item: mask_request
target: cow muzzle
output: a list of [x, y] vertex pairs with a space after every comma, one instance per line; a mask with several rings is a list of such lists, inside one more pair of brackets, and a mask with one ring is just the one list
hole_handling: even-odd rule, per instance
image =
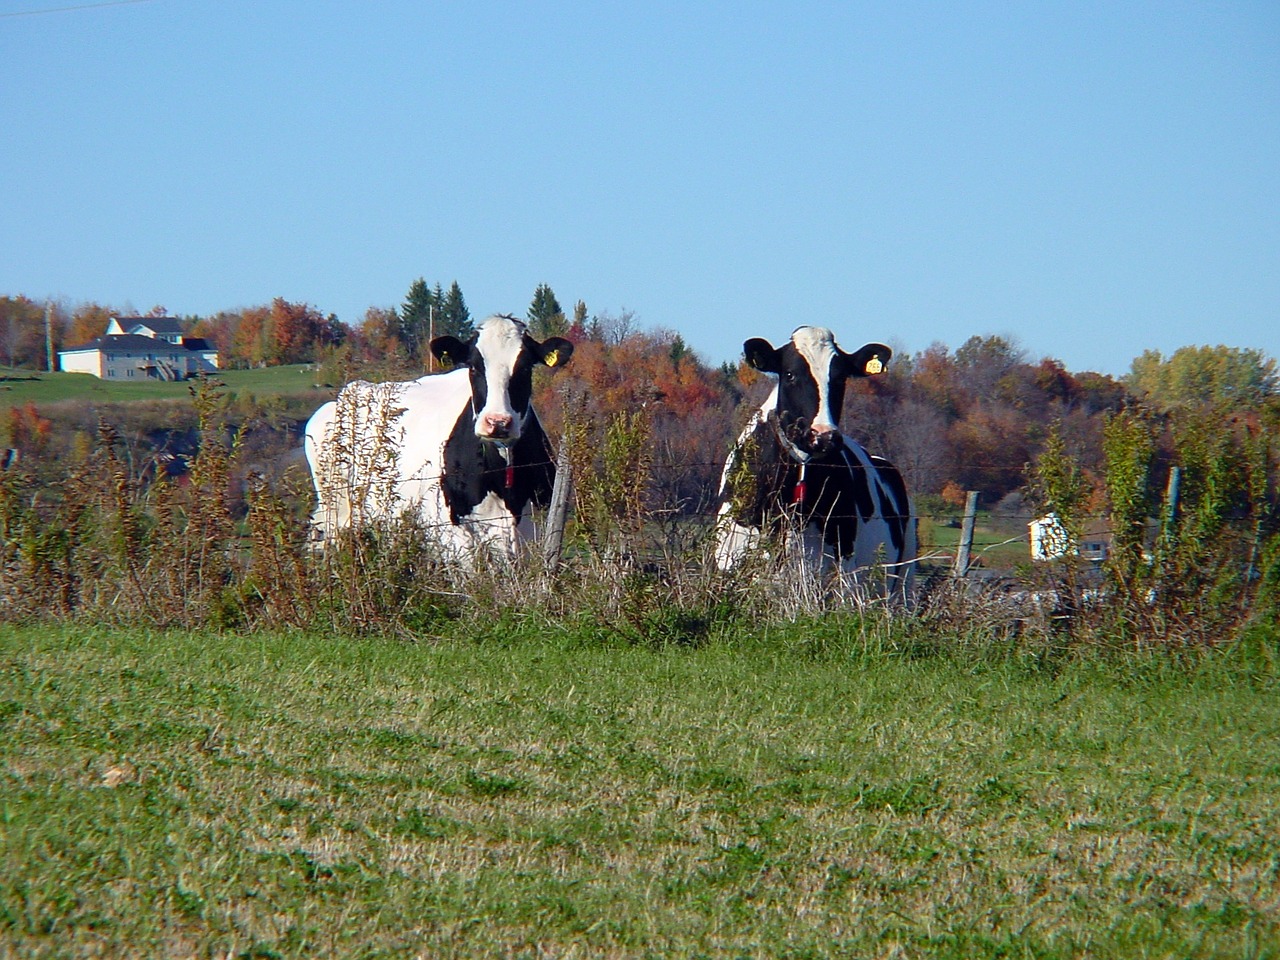
[[839, 444], [840, 434], [838, 430], [832, 427], [824, 425], [814, 425], [808, 432], [806, 438], [806, 444], [812, 454], [816, 456], [822, 456], [834, 450]]
[[482, 439], [497, 441], [512, 441], [519, 438], [519, 430], [515, 418], [505, 414], [484, 414], [477, 421], [477, 435]]

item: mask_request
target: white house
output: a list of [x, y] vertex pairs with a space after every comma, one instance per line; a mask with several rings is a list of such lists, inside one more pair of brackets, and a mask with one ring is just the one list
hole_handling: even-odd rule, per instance
[[1068, 555], [1081, 556], [1090, 561], [1100, 562], [1107, 558], [1111, 539], [1109, 530], [1099, 526], [1083, 535], [1079, 543], [1073, 543], [1071, 537], [1056, 513], [1051, 512], [1028, 523], [1031, 557], [1034, 561], [1046, 561], [1058, 559]]
[[182, 380], [199, 373], [210, 372], [219, 368], [219, 354], [204, 339], [187, 336], [180, 321], [169, 317], [113, 317], [103, 336], [84, 344], [59, 351], [59, 366], [62, 371], [88, 373], [103, 379], [123, 380], [132, 379]]

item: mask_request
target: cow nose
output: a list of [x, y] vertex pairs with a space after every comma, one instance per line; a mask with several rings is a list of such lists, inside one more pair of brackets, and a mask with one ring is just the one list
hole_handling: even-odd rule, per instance
[[514, 418], [508, 415], [494, 414], [486, 414], [481, 419], [482, 432], [484, 436], [496, 438], [505, 438], [510, 434]]
[[835, 428], [827, 425], [813, 425], [809, 432], [809, 437], [812, 447], [818, 450], [825, 450], [833, 446], [838, 433]]

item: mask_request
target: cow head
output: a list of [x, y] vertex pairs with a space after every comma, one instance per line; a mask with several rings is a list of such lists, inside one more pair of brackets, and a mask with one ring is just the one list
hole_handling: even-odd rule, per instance
[[535, 364], [557, 367], [566, 364], [573, 353], [573, 343], [557, 336], [539, 343], [529, 335], [525, 324], [509, 316], [492, 316], [481, 323], [473, 337], [466, 343], [453, 336], [442, 336], [431, 340], [430, 348], [438, 360], [469, 368], [476, 435], [482, 440], [507, 444], [519, 439], [529, 410], [532, 391], [532, 371]]
[[837, 346], [832, 332], [825, 328], [802, 326], [793, 333], [789, 342], [776, 349], [767, 340], [755, 338], [745, 341], [744, 354], [750, 366], [778, 377], [776, 412], [785, 439], [807, 456], [823, 456], [839, 445], [838, 419], [843, 404], [846, 378], [874, 375], [883, 371], [892, 354], [887, 346], [877, 343], [868, 344], [853, 353], [846, 353]]

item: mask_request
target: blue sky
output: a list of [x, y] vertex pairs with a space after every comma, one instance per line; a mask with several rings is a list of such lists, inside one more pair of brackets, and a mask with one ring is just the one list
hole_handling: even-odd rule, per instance
[[152, 0], [118, 3], [0, 0], [0, 293], [202, 315], [287, 297], [356, 323], [370, 306], [398, 306], [414, 278], [460, 284], [473, 315], [526, 311], [537, 284], [549, 283], [566, 309], [582, 298], [591, 313], [633, 311], [641, 327], [675, 329], [710, 363], [736, 358], [750, 335], [781, 341], [802, 322], [830, 326], [847, 349], [877, 339], [909, 352], [992, 334], [1013, 338], [1032, 358], [1057, 357], [1070, 369], [1122, 374], [1143, 350], [1218, 343], [1280, 355], [1280, 5], [1273, 0], [1189, 2], [492, 3]]

